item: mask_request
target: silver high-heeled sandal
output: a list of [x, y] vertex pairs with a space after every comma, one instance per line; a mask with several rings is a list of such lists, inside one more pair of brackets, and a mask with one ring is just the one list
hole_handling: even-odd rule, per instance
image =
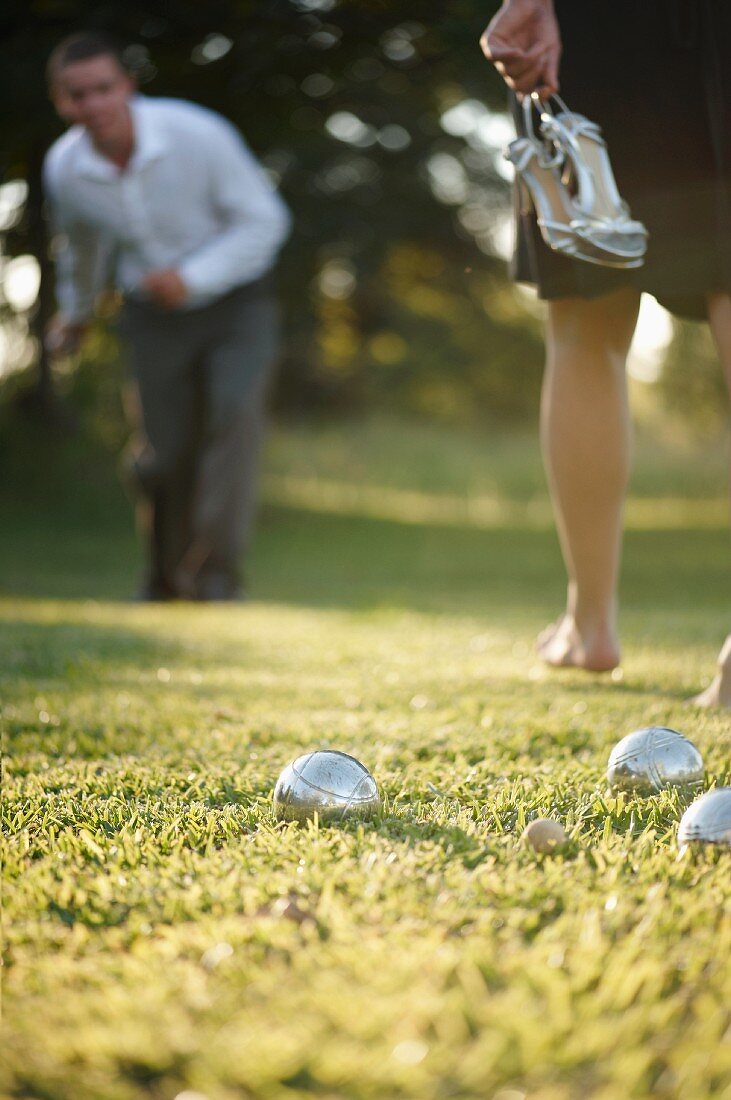
[[641, 260], [646, 253], [648, 233], [642, 222], [632, 219], [629, 207], [618, 191], [607, 147], [599, 126], [584, 116], [571, 112], [559, 96], [552, 97], [561, 109], [558, 114], [554, 113], [549, 103], [541, 103], [535, 95], [530, 99], [539, 106], [541, 119], [540, 132], [543, 139], [551, 142], [563, 151], [566, 159], [567, 181], [573, 176], [575, 191], [574, 201], [587, 223], [580, 232], [594, 247], [620, 260]]
[[520, 200], [521, 212], [529, 212], [531, 203], [535, 210], [538, 227], [545, 242], [552, 250], [569, 257], [604, 266], [623, 268], [640, 266], [643, 261], [635, 258], [617, 257], [602, 247], [602, 228], [594, 226], [577, 207], [572, 196], [559, 171], [565, 160], [564, 150], [544, 137], [540, 138], [536, 135], [532, 120], [532, 105], [525, 98], [524, 103], [526, 136], [518, 138], [509, 144], [505, 155], [515, 168]]

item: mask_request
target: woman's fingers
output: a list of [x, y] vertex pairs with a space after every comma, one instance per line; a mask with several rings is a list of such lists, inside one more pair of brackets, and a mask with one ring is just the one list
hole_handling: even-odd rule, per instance
[[499, 62], [515, 60], [525, 56], [526, 51], [522, 50], [521, 48], [503, 43], [490, 37], [485, 34], [481, 40], [481, 45], [484, 53], [487, 59], [494, 62]]
[[554, 93], [558, 91], [559, 87], [559, 68], [561, 56], [561, 45], [558, 43], [548, 50], [545, 56], [543, 71], [543, 79], [547, 87], [552, 88]]
[[544, 60], [542, 52], [534, 50], [529, 51], [505, 50], [494, 50], [492, 58], [496, 68], [511, 88], [521, 91], [529, 91], [533, 89], [541, 78], [544, 70]]
[[545, 51], [545, 46], [535, 45], [528, 50], [507, 43], [486, 33], [480, 41], [486, 58], [494, 63], [498, 62], [509, 65], [533, 62], [539, 59]]
[[509, 87], [516, 92], [528, 94], [543, 85], [543, 71], [541, 65], [535, 65], [519, 74], [507, 72], [507, 71], [502, 74]]
[[528, 93], [537, 89], [542, 98], [548, 98], [559, 89], [558, 70], [560, 59], [560, 48], [553, 47], [549, 50], [534, 49], [525, 51], [497, 44], [491, 46], [491, 58], [497, 70], [503, 77], [510, 88], [519, 93]]
[[487, 59], [492, 61], [509, 86], [520, 96], [537, 90], [543, 99], [559, 91], [558, 73], [561, 51], [559, 27], [552, 10], [534, 0], [527, 0], [518, 4], [504, 4], [493, 18], [480, 39], [480, 45]]

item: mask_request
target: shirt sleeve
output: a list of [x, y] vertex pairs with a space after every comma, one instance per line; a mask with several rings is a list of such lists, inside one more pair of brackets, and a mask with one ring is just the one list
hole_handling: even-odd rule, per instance
[[75, 218], [64, 199], [63, 188], [53, 165], [47, 157], [43, 172], [44, 188], [54, 240], [53, 244], [55, 264], [57, 303], [65, 318], [74, 323], [84, 322], [93, 315], [96, 298], [109, 280], [113, 263], [114, 247], [112, 242], [101, 232]]
[[202, 152], [210, 157], [212, 199], [221, 221], [222, 230], [178, 265], [178, 270], [188, 289], [192, 305], [198, 299], [221, 295], [238, 286], [255, 281], [272, 268], [279, 249], [290, 232], [291, 219], [287, 208], [272, 187], [265, 173], [235, 129], [222, 121], [211, 124]]

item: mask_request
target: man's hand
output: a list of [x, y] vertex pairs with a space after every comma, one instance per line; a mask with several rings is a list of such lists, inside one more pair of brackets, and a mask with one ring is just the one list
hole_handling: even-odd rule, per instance
[[481, 48], [488, 60], [492, 61], [506, 82], [520, 97], [536, 90], [543, 100], [559, 90], [558, 72], [561, 53], [560, 33], [553, 7], [553, 0], [505, 0], [501, 8], [489, 24], [480, 41]]
[[76, 352], [88, 327], [87, 322], [72, 322], [61, 313], [57, 313], [49, 322], [46, 328], [44, 336], [44, 343], [47, 353], [53, 358], [59, 358]]
[[173, 269], [165, 269], [149, 273], [142, 282], [143, 287], [155, 303], [167, 309], [173, 309], [183, 304], [188, 296], [188, 289], [177, 271]]

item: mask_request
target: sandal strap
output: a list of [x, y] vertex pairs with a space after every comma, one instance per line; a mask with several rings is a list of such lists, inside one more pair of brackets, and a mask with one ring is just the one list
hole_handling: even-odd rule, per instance
[[614, 219], [597, 217], [586, 223], [593, 228], [603, 232], [614, 232], [622, 234], [641, 234], [645, 236], [649, 235], [647, 230], [643, 223], [628, 217]]
[[544, 226], [547, 228], [562, 232], [568, 235], [572, 233], [575, 228], [575, 224], [573, 220], [570, 222], [562, 222], [551, 219], [541, 218], [537, 218], [537, 224]]
[[585, 136], [606, 147], [606, 142], [603, 137], [601, 128], [598, 124], [588, 119], [584, 116], [570, 112], [563, 112], [558, 115], [553, 117], [556, 123], [568, 130], [573, 136]]
[[542, 168], [549, 168], [557, 166], [563, 158], [563, 153], [559, 150], [550, 158], [545, 155], [545, 150], [538, 141], [525, 137], [520, 137], [510, 142], [504, 152], [505, 159], [512, 163], [519, 173], [524, 171], [535, 157]]
[[518, 172], [523, 172], [536, 154], [536, 151], [531, 141], [526, 138], [520, 137], [509, 143], [504, 152], [505, 159], [512, 163]]

